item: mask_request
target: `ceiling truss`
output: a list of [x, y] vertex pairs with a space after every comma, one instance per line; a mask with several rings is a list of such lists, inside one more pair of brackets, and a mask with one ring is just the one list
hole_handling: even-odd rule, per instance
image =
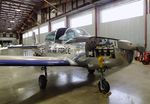
[[34, 10], [42, 5], [42, 0], [0, 0], [0, 32], [7, 31], [17, 31], [18, 27], [20, 27], [20, 23], [21, 25], [25, 20]]

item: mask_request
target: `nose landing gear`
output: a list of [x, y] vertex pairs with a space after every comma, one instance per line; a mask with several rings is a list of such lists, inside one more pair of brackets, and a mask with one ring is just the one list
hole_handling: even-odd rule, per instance
[[109, 93], [110, 89], [110, 86], [107, 80], [106, 82], [106, 79], [100, 79], [100, 81], [98, 83], [98, 87], [100, 92], [104, 94], [105, 94]]
[[98, 86], [100, 93], [106, 94], [110, 95], [109, 91], [110, 93], [110, 86], [108, 82], [104, 77], [104, 74], [102, 74], [106, 71], [107, 67], [102, 67], [104, 68], [100, 68], [98, 71], [100, 72], [100, 79], [98, 83]]

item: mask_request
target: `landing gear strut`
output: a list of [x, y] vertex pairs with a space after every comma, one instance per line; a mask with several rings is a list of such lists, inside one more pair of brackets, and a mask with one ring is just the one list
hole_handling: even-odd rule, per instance
[[94, 74], [95, 70], [88, 69], [89, 74]]
[[110, 86], [108, 82], [104, 77], [104, 74], [102, 74], [106, 71], [106, 67], [102, 67], [104, 68], [100, 68], [98, 71], [100, 72], [100, 79], [98, 83], [98, 87], [100, 92], [104, 94], [108, 94], [110, 90]]
[[39, 78], [38, 82], [39, 80], [39, 86], [41, 90], [44, 90], [46, 88], [47, 82], [47, 68], [48, 67], [44, 66], [40, 68], [42, 69], [40, 70], [44, 70], [44, 75], [40, 75]]

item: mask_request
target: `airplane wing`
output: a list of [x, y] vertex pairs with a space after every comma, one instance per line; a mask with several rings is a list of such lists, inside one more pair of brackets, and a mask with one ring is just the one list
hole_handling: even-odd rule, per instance
[[0, 56], [0, 66], [76, 66], [77, 64], [73, 61], [67, 58], [63, 58], [59, 57], [61, 58], [47, 57], [43, 57], [27, 56]]
[[35, 45], [15, 45], [11, 46], [8, 46], [8, 48], [19, 48], [28, 49], [37, 48], [37, 46]]

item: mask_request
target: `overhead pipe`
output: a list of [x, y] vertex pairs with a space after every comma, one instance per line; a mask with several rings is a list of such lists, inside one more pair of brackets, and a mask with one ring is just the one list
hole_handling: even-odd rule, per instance
[[44, 1], [53, 8], [58, 12], [63, 12], [59, 10], [56, 6], [52, 5], [49, 1], [45, 0], [42, 1]]

